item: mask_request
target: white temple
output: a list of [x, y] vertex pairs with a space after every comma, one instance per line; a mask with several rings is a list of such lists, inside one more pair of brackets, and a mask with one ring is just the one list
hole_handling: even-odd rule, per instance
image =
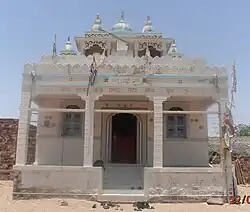
[[[69, 38], [64, 48], [57, 56], [55, 43], [52, 56], [43, 56], [39, 62], [25, 64], [23, 78], [18, 136], [13, 195], [40, 195], [55, 196], [66, 195], [99, 200], [132, 201], [142, 200], [163, 202], [168, 201], [202, 201], [212, 196], [218, 197], [224, 194], [222, 172], [221, 167], [210, 167], [208, 161], [208, 137], [207, 110], [213, 103], [218, 103], [222, 112], [225, 111], [225, 104], [228, 100], [228, 78], [226, 68], [209, 67], [203, 58], [190, 58], [178, 52], [175, 39], [163, 38], [162, 34], [154, 30], [148, 16], [141, 33], [134, 32], [126, 22], [122, 13], [120, 22], [114, 25], [111, 31], [102, 30], [102, 21], [98, 15], [90, 31], [86, 32], [84, 36], [75, 37], [77, 51], [73, 51]], [[32, 113], [39, 113], [37, 128], [35, 160], [34, 164], [27, 164], [30, 120]], [[31, 108], [31, 102], [35, 103], [39, 108]], [[221, 115], [216, 111], [211, 113]]]

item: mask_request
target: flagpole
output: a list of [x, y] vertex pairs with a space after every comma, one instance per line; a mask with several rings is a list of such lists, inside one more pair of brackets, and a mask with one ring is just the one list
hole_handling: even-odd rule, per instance
[[56, 61], [57, 54], [56, 47], [56, 34], [55, 32], [54, 37], [53, 48], [52, 55], [52, 59], [55, 63]]
[[[218, 110], [219, 126], [219, 138], [221, 149], [221, 164], [222, 172], [224, 180], [223, 187], [223, 193], [226, 192], [226, 197], [227, 201], [229, 200], [228, 189], [227, 190], [228, 186], [227, 176], [226, 165], [224, 155], [224, 147], [223, 149], [224, 144], [223, 128], [222, 114], [220, 96], [220, 87], [219, 83], [218, 76], [215, 76], [214, 83], [216, 89], [217, 99]], [[224, 194], [223, 195], [224, 197]]]
[[[223, 115], [223, 121], [221, 115], [221, 102], [218, 102], [219, 110], [220, 117], [219, 121], [220, 127], [220, 133], [221, 153], [221, 163], [223, 171], [224, 177], [225, 183], [224, 181], [223, 191], [226, 191], [226, 199], [229, 204], [230, 202], [229, 191], [229, 187], [228, 185], [229, 181], [228, 177], [233, 181], [232, 176], [228, 176], [228, 172], [229, 173], [232, 172], [232, 166], [231, 168], [232, 163], [231, 158], [231, 140], [234, 135], [235, 135], [233, 118], [232, 115], [231, 111], [234, 106], [234, 94], [236, 91], [237, 82], [236, 79], [236, 72], [235, 61], [234, 61], [232, 69], [232, 75], [231, 73], [232, 81], [232, 85], [230, 95], [231, 93], [231, 98], [229, 104], [225, 105], [226, 109], [226, 110]], [[219, 92], [219, 88], [217, 91], [218, 99], [220, 99], [219, 96], [220, 90]]]
[[234, 106], [234, 102], [235, 104], [234, 99], [234, 93], [236, 93], [237, 89], [236, 85], [237, 86], [236, 71], [236, 63], [234, 59], [232, 73], [231, 75], [232, 79], [231, 97], [230, 107], [230, 111]]

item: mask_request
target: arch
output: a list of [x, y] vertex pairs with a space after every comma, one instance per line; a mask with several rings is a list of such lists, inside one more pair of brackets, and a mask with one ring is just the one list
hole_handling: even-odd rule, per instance
[[[150, 55], [152, 58], [157, 57], [161, 57], [161, 51], [157, 50], [156, 48], [151, 45], [148, 46], [148, 47], [150, 54]], [[138, 51], [138, 56], [141, 57], [145, 56], [146, 54], [146, 47], [145, 49]]]
[[185, 111], [180, 107], [172, 107], [168, 110], [171, 111]]
[[65, 109], [79, 109], [81, 108], [76, 105], [69, 105], [65, 107], [67, 108]]
[[[109, 163], [112, 162], [112, 122], [113, 117], [119, 114], [123, 114], [121, 113], [112, 113], [107, 117], [106, 122], [106, 138], [105, 153], [106, 157], [105, 158], [105, 163]], [[130, 114], [128, 110], [128, 114], [133, 116], [136, 117], [137, 124], [136, 127], [136, 163], [139, 164], [137, 163], [141, 164], [142, 162], [142, 121], [141, 117], [137, 114], [131, 113]]]
[[89, 55], [93, 55], [95, 53], [103, 54], [104, 50], [105, 52], [105, 56], [107, 56], [107, 51], [105, 51], [105, 49], [100, 46], [96, 44], [94, 44], [94, 45], [87, 49], [85, 49], [85, 56], [88, 57]]

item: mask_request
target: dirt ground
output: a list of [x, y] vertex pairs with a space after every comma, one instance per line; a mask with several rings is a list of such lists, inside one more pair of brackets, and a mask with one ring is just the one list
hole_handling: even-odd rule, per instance
[[[125, 212], [129, 212], [134, 211], [132, 204], [121, 204], [119, 210], [117, 210], [114, 208], [105, 210], [98, 203], [96, 208], [92, 208], [94, 202], [87, 201], [81, 200], [67, 199], [63, 200], [68, 203], [68, 206], [61, 206], [62, 199], [53, 199], [31, 200], [21, 200], [13, 201], [11, 196], [12, 190], [12, 181], [0, 181], [0, 212], [83, 212], [94, 211], [98, 212], [105, 211], [121, 211], [121, 209]], [[222, 206], [212, 206], [205, 203], [196, 203], [194, 204], [156, 204], [152, 205], [155, 209], [144, 209], [144, 211], [171, 212], [234, 212], [250, 212], [250, 205], [245, 204], [243, 205], [230, 205], [226, 204]], [[241, 195], [250, 195], [250, 186], [247, 186], [239, 188]]]

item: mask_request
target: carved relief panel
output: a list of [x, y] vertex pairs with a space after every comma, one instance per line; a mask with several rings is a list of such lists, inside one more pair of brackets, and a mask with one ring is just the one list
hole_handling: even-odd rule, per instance
[[150, 53], [150, 56], [154, 58], [154, 57], [158, 56], [159, 57], [161, 56], [162, 48], [162, 43], [158, 41], [157, 42], [153, 41], [154, 42], [149, 41], [151, 42], [139, 42], [138, 47], [138, 56], [141, 57], [146, 55], [146, 50], [148, 49]]
[[[85, 49], [84, 47], [85, 56], [87, 57], [88, 55], [92, 55], [94, 53], [98, 53], [103, 54], [103, 50], [104, 52], [107, 48], [107, 43], [105, 41], [99, 40], [92, 40], [88, 41], [85, 41], [84, 45]], [[107, 56], [107, 51], [105, 53]]]

